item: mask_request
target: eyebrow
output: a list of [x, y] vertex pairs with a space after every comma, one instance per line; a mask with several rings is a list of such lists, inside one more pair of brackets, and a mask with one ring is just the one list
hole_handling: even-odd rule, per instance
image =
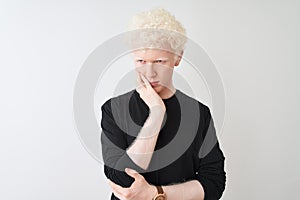
[[[153, 60], [163, 60], [167, 61], [168, 59], [169, 58], [165, 58], [161, 57], [163, 58], [158, 58]], [[135, 60], [145, 60], [143, 58], [137, 57], [136, 56]]]
[[156, 59], [157, 60], [168, 60], [168, 58], [162, 58], [164, 57]]
[[143, 60], [143, 58], [137, 57], [133, 58], [136, 60]]

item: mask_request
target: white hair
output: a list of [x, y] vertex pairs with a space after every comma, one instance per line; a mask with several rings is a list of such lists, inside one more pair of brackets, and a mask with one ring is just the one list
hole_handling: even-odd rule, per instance
[[127, 27], [127, 31], [131, 31], [127, 39], [131, 47], [156, 48], [167, 49], [179, 54], [184, 48], [187, 40], [186, 35], [186, 31], [180, 22], [176, 20], [176, 18], [163, 8], [156, 8], [149, 11], [142, 12], [137, 14], [132, 17]]

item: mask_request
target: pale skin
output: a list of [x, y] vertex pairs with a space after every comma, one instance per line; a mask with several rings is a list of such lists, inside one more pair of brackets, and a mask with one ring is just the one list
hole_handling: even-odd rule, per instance
[[[158, 136], [164, 117], [166, 109], [162, 99], [169, 98], [176, 92], [172, 82], [173, 68], [179, 65], [182, 55], [176, 55], [170, 52], [156, 49], [148, 49], [144, 51], [141, 50], [134, 52], [134, 57], [137, 76], [137, 92], [149, 108], [150, 113], [147, 119], [135, 140], [130, 147], [127, 148], [126, 152], [131, 159], [139, 166], [144, 169], [147, 169], [151, 160], [155, 147]], [[108, 179], [111, 188], [116, 197], [122, 200], [134, 200], [147, 199], [151, 200], [157, 193], [155, 186], [148, 183], [141, 174], [132, 169], [126, 168], [125, 172], [135, 180], [129, 188], [125, 188], [118, 185]], [[192, 180], [180, 184], [172, 185], [162, 186], [168, 200], [200, 200], [204, 199], [204, 191], [200, 182], [196, 180]]]

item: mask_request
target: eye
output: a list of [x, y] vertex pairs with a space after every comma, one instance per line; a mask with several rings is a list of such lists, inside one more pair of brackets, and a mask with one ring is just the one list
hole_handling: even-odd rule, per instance
[[158, 63], [165, 63], [167, 61], [163, 60], [159, 59], [160, 60], [156, 60], [153, 62]]
[[144, 63], [144, 60], [140, 59], [136, 60], [137, 63]]

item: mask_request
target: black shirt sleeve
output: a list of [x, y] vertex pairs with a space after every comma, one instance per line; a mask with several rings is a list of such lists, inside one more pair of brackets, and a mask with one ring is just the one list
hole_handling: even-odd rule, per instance
[[208, 107], [205, 107], [208, 109], [207, 113], [205, 117], [205, 126], [203, 130], [204, 131], [203, 135], [205, 138], [201, 146], [199, 153], [200, 158], [199, 163], [199, 167], [196, 173], [196, 179], [200, 182], [203, 187], [205, 194], [205, 200], [215, 200], [220, 199], [222, 195], [225, 188], [226, 176], [224, 169], [224, 164], [225, 158], [221, 150], [218, 142], [214, 125], [212, 117]]
[[129, 187], [133, 183], [134, 179], [125, 173], [125, 168], [128, 167], [136, 170], [140, 172], [144, 170], [141, 168], [132, 161], [126, 152], [126, 149], [128, 146], [126, 138], [126, 133], [120, 129], [116, 123], [111, 111], [111, 99], [104, 103], [101, 107], [102, 113], [101, 125], [102, 129], [101, 136], [102, 154], [104, 162], [104, 172], [107, 178], [119, 185], [123, 187]]

